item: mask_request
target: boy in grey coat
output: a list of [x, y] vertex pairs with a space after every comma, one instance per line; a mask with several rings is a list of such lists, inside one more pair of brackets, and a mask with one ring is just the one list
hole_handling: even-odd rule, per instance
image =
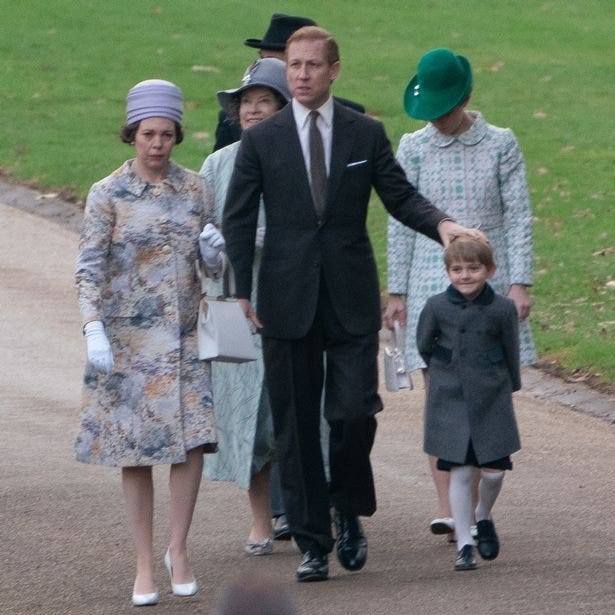
[[473, 554], [474, 541], [471, 535], [472, 509], [471, 487], [475, 468], [480, 468], [479, 500], [475, 512], [478, 534], [478, 552], [484, 560], [495, 559], [499, 552], [499, 541], [491, 515], [491, 511], [502, 485], [505, 470], [513, 469], [510, 455], [520, 449], [520, 440], [513, 408], [512, 393], [521, 388], [517, 315], [514, 303], [509, 299], [494, 292], [487, 281], [495, 272], [492, 249], [487, 239], [462, 234], [452, 239], [445, 252], [445, 264], [451, 284], [446, 291], [429, 298], [420, 316], [417, 333], [417, 346], [428, 368], [428, 385], [425, 422], [424, 452], [438, 457], [438, 469], [451, 472], [449, 496], [457, 535], [458, 549], [455, 570], [472, 570], [477, 567]]

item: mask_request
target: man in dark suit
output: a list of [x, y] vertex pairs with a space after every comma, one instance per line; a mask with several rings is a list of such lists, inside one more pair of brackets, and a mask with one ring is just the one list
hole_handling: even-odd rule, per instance
[[[271, 57], [284, 60], [287, 39], [299, 28], [317, 24], [311, 19], [306, 17], [289, 15], [281, 13], [273, 13], [268, 27], [262, 38], [249, 38], [244, 41], [244, 45], [258, 50], [259, 58]], [[280, 484], [278, 463], [273, 463], [271, 469], [271, 502], [273, 517], [273, 535], [275, 539], [288, 540], [290, 536], [284, 508]], [[241, 139], [241, 128], [238, 122], [234, 122], [229, 118], [224, 110], [220, 110], [215, 135], [214, 151], [222, 148]], [[365, 112], [364, 107], [358, 103], [346, 99], [335, 97], [339, 102], [361, 113]]]
[[[312, 20], [305, 17], [288, 15], [280, 13], [274, 13], [271, 18], [269, 26], [262, 39], [249, 38], [244, 41], [245, 45], [258, 50], [260, 58], [272, 57], [283, 60], [285, 56], [286, 40], [297, 30], [302, 27], [317, 24]], [[241, 126], [229, 118], [224, 110], [220, 110], [215, 135], [214, 151], [226, 146], [239, 140], [241, 136]], [[345, 99], [337, 99], [342, 103], [360, 112], [366, 112], [362, 105]]]
[[[376, 429], [375, 415], [383, 408], [377, 389], [378, 332], [381, 324], [378, 274], [365, 224], [372, 185], [389, 212], [403, 223], [437, 241], [447, 241], [448, 234], [463, 230], [413, 189], [395, 159], [381, 123], [334, 102], [329, 89], [340, 70], [338, 47], [330, 33], [318, 27], [305, 27], [294, 33], [287, 43], [287, 81], [294, 100], [281, 111], [244, 132], [226, 202], [223, 227], [227, 251], [235, 271], [237, 293], [246, 314], [262, 332], [266, 372], [280, 462], [284, 499], [291, 531], [304, 557], [296, 573], [299, 581], [318, 581], [328, 579], [328, 554], [334, 546], [329, 506], [334, 505], [338, 559], [347, 570], [358, 570], [366, 563], [367, 543], [358, 516], [370, 516], [377, 510], [370, 457]], [[261, 193], [266, 211], [266, 229], [258, 287], [258, 316], [250, 304], [255, 234]], [[327, 485], [320, 446], [320, 410], [324, 385], [325, 416], [330, 426], [330, 481]]]

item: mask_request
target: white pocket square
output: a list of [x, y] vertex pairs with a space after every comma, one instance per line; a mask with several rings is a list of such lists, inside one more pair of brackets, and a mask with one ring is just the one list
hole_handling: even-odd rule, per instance
[[361, 160], [361, 161], [352, 162], [347, 164], [347, 168], [349, 168], [357, 166], [366, 164], [369, 161], [365, 160]]

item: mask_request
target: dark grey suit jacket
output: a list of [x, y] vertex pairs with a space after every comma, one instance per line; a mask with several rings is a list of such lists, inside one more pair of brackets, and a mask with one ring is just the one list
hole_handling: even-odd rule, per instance
[[404, 172], [396, 161], [381, 123], [335, 103], [334, 108], [331, 161], [326, 208], [322, 220], [318, 221], [313, 205], [309, 182], [291, 105], [255, 126], [244, 131], [228, 193], [223, 220], [223, 228], [228, 254], [234, 268], [239, 298], [250, 298], [254, 243], [260, 196], [262, 192], [266, 217], [266, 233], [258, 284], [258, 317], [264, 325], [263, 335], [284, 339], [298, 339], [306, 334], [314, 319], [321, 280], [325, 280], [336, 314], [350, 334], [363, 335], [377, 331], [381, 325], [379, 286], [376, 266], [366, 224], [371, 188], [375, 188], [387, 210], [404, 224], [438, 241], [437, 224], [447, 216], [434, 207], [407, 182]]

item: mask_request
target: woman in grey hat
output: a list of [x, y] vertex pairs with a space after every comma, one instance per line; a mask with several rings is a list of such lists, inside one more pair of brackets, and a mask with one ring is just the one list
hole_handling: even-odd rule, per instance
[[209, 364], [198, 360], [196, 327], [200, 288], [194, 263], [200, 258], [207, 274], [215, 278], [222, 273], [224, 240], [213, 224], [214, 217], [200, 176], [171, 162], [171, 152], [183, 137], [181, 123], [184, 98], [176, 84], [156, 79], [139, 82], [128, 93], [122, 140], [134, 146], [136, 156], [90, 189], [87, 199], [77, 261], [76, 281], [87, 350], [80, 429], [76, 442], [76, 457], [81, 462], [122, 467], [122, 481], [136, 552], [136, 576], [131, 600], [135, 606], [156, 604], [160, 599], [156, 588], [153, 549], [153, 464], [170, 464], [170, 542], [164, 558], [175, 596], [189, 596], [198, 590], [188, 559], [187, 539], [202, 473], [204, 453], [215, 451], [217, 440], [214, 426]]
[[[276, 58], [284, 61], [286, 43], [287, 39], [299, 28], [310, 25], [316, 25], [313, 20], [305, 17], [288, 15], [274, 12], [267, 30], [261, 39], [249, 38], [244, 41], [244, 45], [257, 49], [260, 58]], [[240, 139], [241, 135], [241, 128], [237, 118], [233, 119], [222, 108], [219, 112], [215, 135], [214, 152]]]
[[[244, 549], [247, 555], [266, 555], [273, 551], [270, 500], [270, 468], [274, 452], [273, 429], [268, 397], [263, 384], [264, 369], [262, 357], [256, 361], [242, 364], [214, 363], [212, 367], [212, 384], [216, 403], [215, 412], [219, 444], [219, 452], [209, 457], [206, 464], [205, 475], [212, 480], [232, 481], [248, 491], [252, 514], [252, 525]], [[238, 122], [244, 130], [270, 117], [291, 99], [287, 88], [284, 62], [274, 58], [264, 58], [256, 61], [245, 74], [240, 87], [219, 92], [218, 99], [223, 110]], [[221, 222], [227, 191], [240, 142], [235, 142], [215, 152], [206, 158], [200, 171], [205, 181], [208, 196], [212, 199], [217, 225]], [[256, 283], [265, 229], [263, 212], [261, 207], [256, 242], [256, 253], [254, 277]], [[225, 291], [219, 282], [219, 287], [210, 291], [217, 295]], [[255, 337], [260, 345], [260, 336]]]

